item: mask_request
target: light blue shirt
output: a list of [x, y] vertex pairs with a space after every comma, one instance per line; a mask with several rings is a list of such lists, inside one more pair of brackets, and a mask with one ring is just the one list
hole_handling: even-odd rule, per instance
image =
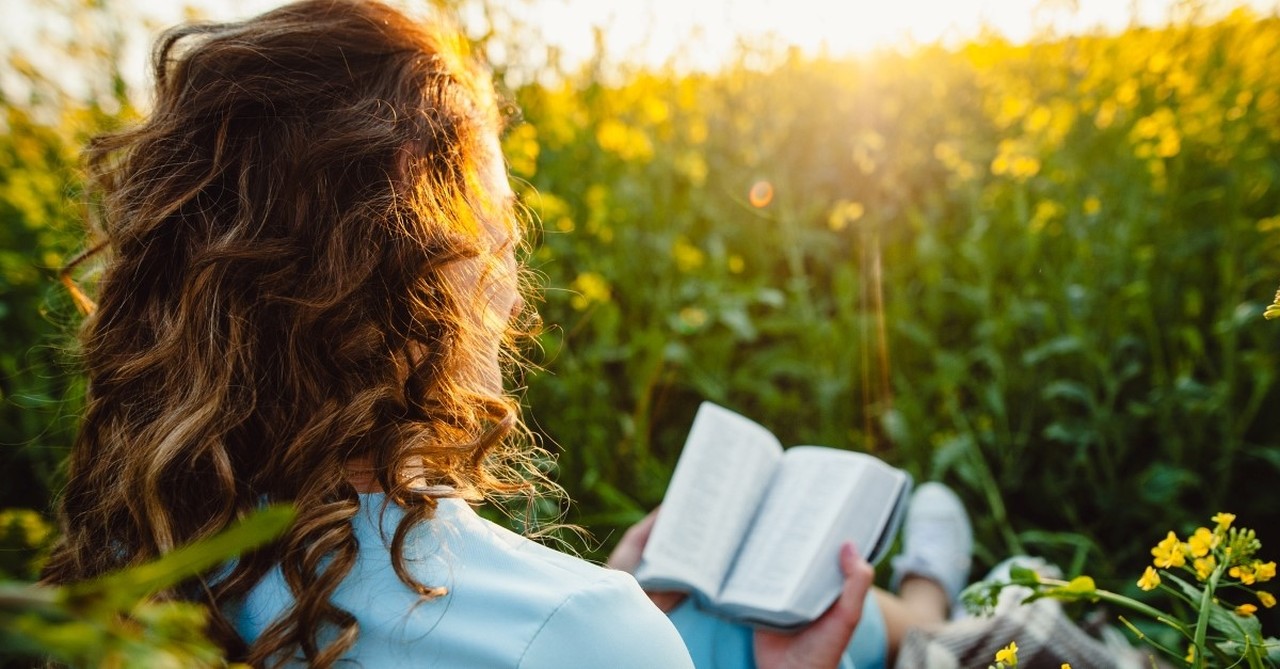
[[[536, 543], [482, 519], [462, 500], [441, 499], [435, 517], [413, 529], [404, 547], [407, 568], [423, 585], [447, 587], [448, 595], [424, 602], [395, 575], [387, 547], [404, 511], [392, 503], [383, 510], [383, 494], [361, 495], [361, 510], [352, 521], [360, 549], [353, 568], [334, 594], [334, 604], [354, 614], [359, 624], [358, 641], [345, 657], [365, 669], [411, 667], [562, 669], [605, 667], [612, 669], [693, 669], [689, 654], [671, 622], [650, 602], [630, 575], [591, 564]], [[225, 610], [243, 639], [252, 643], [293, 601], [278, 567], [250, 591], [243, 601]]]

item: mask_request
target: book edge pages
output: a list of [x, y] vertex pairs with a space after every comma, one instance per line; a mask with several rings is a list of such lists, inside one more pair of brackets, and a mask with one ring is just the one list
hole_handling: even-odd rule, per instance
[[[873, 564], [881, 559], [892, 545], [903, 514], [912, 484], [912, 478], [909, 473], [867, 453], [813, 445], [803, 445], [787, 449], [787, 453], [800, 449], [819, 449], [824, 452], [842, 453], [859, 464], [860, 477], [869, 472], [882, 472], [894, 481], [893, 503], [885, 504], [875, 523], [871, 546], [864, 558]], [[830, 596], [811, 600], [803, 607], [800, 600], [807, 586], [812, 587], [817, 576], [801, 577], [789, 591], [789, 602], [770, 608], [729, 600], [720, 602], [722, 613], [754, 626], [781, 631], [793, 630], [815, 619], [833, 603], [839, 595], [839, 588], [830, 588]], [[862, 485], [856, 485], [847, 492], [841, 503], [846, 509], [837, 515], [837, 520], [827, 529], [820, 546], [830, 548], [840, 543], [837, 539], [843, 519], [854, 512]], [[803, 572], [814, 575], [820, 561], [825, 560], [820, 549], [807, 556]]]

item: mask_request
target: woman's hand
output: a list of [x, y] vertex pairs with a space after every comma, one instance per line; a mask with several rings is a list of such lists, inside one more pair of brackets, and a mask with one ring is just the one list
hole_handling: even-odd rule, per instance
[[[870, 589], [874, 574], [871, 566], [857, 554], [851, 543], [841, 546], [839, 558], [841, 569], [845, 576], [842, 592], [836, 602], [819, 618], [797, 633], [785, 634], [758, 630], [754, 632], [754, 649], [759, 669], [833, 669], [838, 666], [841, 658], [861, 617], [864, 601]], [[605, 564], [611, 568], [634, 573], [649, 538], [658, 512], [656, 508], [642, 520], [627, 530]], [[648, 597], [664, 612], [675, 608], [686, 596], [681, 592], [647, 592]]]
[[[642, 554], [656, 520], [659, 507], [650, 512], [645, 518], [628, 529], [608, 559], [606, 565], [611, 568], [633, 573], [639, 565]], [[667, 612], [675, 608], [685, 597], [684, 593], [674, 592], [645, 592], [660, 610]]]
[[838, 666], [841, 657], [861, 617], [864, 602], [872, 582], [874, 573], [872, 567], [858, 555], [852, 544], [845, 543], [841, 548], [839, 559], [845, 579], [841, 594], [835, 603], [819, 618], [798, 633], [786, 634], [756, 630], [754, 638], [755, 658], [760, 669], [833, 669]]

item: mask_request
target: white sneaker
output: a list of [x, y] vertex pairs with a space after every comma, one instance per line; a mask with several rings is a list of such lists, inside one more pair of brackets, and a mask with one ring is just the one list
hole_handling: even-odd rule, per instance
[[926, 482], [917, 487], [912, 496], [903, 525], [903, 551], [892, 560], [893, 573], [891, 583], [895, 591], [907, 575], [929, 578], [943, 587], [953, 605], [957, 602], [960, 591], [968, 584], [973, 550], [973, 536], [969, 518], [960, 499], [944, 484], [933, 482]]

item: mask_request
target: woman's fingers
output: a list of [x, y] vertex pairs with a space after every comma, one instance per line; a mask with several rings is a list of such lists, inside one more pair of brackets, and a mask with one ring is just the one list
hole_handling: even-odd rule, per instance
[[839, 665], [841, 658], [860, 619], [864, 602], [872, 583], [873, 573], [872, 567], [858, 555], [852, 544], [845, 544], [840, 548], [839, 565], [845, 577], [840, 594], [835, 603], [819, 618], [796, 634], [789, 634], [756, 630], [754, 642], [757, 665], [763, 669], [833, 669]]
[[852, 543], [845, 543], [840, 549], [840, 565], [845, 578], [841, 594], [830, 613], [840, 616], [843, 624], [853, 629], [859, 622], [865, 599], [874, 578], [874, 569], [858, 554]]

